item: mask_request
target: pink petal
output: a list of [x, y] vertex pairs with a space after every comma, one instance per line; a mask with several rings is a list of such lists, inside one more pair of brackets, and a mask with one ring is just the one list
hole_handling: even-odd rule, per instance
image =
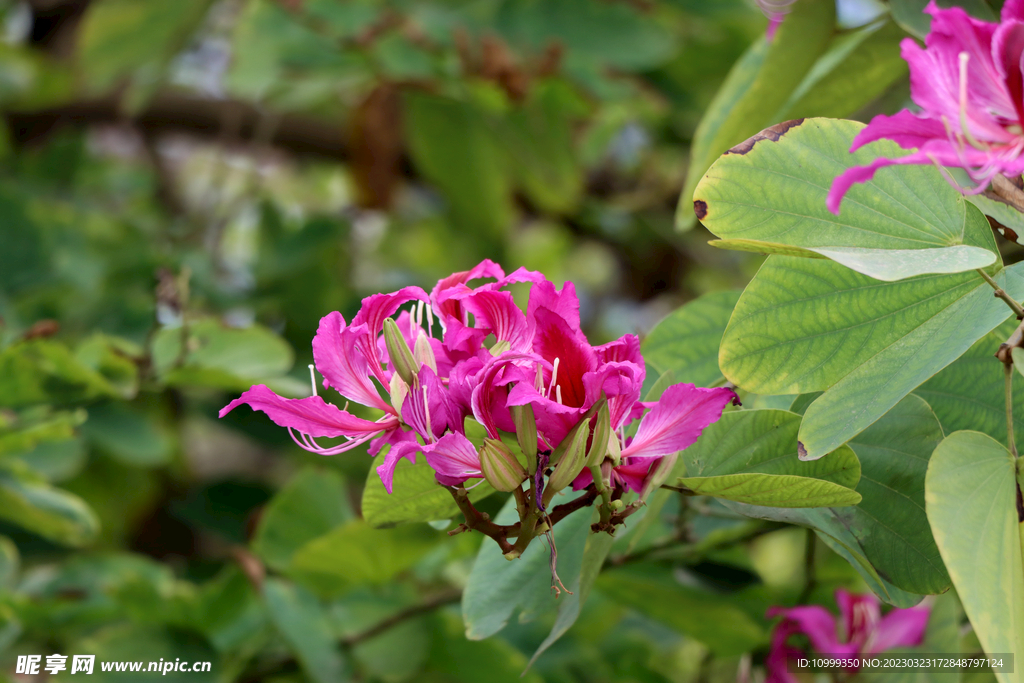
[[638, 493], [642, 491], [646, 479], [651, 470], [661, 459], [659, 458], [644, 458], [618, 466], [613, 469], [613, 477], [617, 479], [624, 484], [630, 489]]
[[616, 340], [593, 348], [600, 364], [612, 362], [628, 362], [636, 364], [643, 370], [645, 364], [640, 349], [640, 340], [635, 334], [628, 334]]
[[723, 409], [731, 402], [739, 401], [733, 390], [722, 388], [701, 388], [684, 383], [670, 386], [649, 413], [642, 418], [635, 438], [622, 452], [622, 457], [653, 457], [666, 455], [685, 449], [698, 439], [704, 428], [720, 419]]
[[462, 313], [460, 301], [450, 301], [450, 290], [459, 288], [471, 280], [483, 278], [504, 278], [504, 271], [500, 266], [489, 259], [486, 259], [470, 270], [455, 273], [438, 281], [430, 294], [430, 301], [436, 315], [443, 320], [449, 317], [462, 320]]
[[1005, 22], [1013, 20], [1024, 20], [1024, 0], [1006, 0], [1001, 11], [1001, 21]]
[[265, 412], [275, 424], [284, 427], [289, 427], [314, 437], [362, 436], [384, 431], [394, 425], [390, 422], [375, 422], [359, 418], [328, 403], [318, 396], [299, 399], [286, 399], [276, 394], [264, 385], [255, 385], [220, 410], [219, 417], [223, 418], [228, 413], [240, 405], [247, 404], [253, 409]]
[[995, 32], [991, 49], [999, 74], [1002, 78], [1011, 101], [1015, 108], [1016, 117], [1018, 122], [1024, 121], [1024, 76], [1022, 76], [1022, 55], [1024, 55], [1024, 22], [1017, 20], [1003, 22]]
[[362, 347], [363, 352], [366, 356], [369, 369], [384, 386], [388, 384], [382, 368], [382, 356], [377, 345], [377, 341], [383, 330], [384, 320], [394, 314], [402, 304], [412, 300], [428, 301], [428, 296], [420, 287], [409, 286], [392, 293], [372, 295], [363, 299], [361, 308], [352, 320], [351, 327], [355, 328], [360, 325], [366, 325], [369, 342]]
[[862, 645], [874, 630], [880, 618], [880, 601], [872, 594], [852, 594], [842, 589], [837, 589], [835, 596], [843, 621], [847, 641]]
[[363, 405], [380, 409], [393, 414], [395, 409], [381, 399], [370, 377], [369, 365], [365, 356], [357, 347], [356, 342], [360, 335], [366, 334], [366, 328], [362, 327], [355, 330], [348, 328], [342, 315], [336, 311], [322, 318], [312, 344], [316, 369], [324, 376], [323, 387], [333, 387], [343, 396]]
[[456, 486], [472, 478], [483, 478], [478, 454], [470, 441], [460, 434], [448, 434], [442, 438], [435, 444], [424, 448], [424, 453], [428, 463], [435, 471], [437, 480], [445, 486]]
[[580, 328], [579, 302], [573, 282], [566, 282], [561, 291], [556, 291], [553, 284], [545, 279], [539, 282], [531, 289], [527, 313], [528, 318], [534, 319], [537, 311], [543, 308], [552, 311], [560, 318], [565, 321], [569, 328], [578, 332]]
[[518, 382], [509, 392], [505, 406], [514, 406], [532, 404], [539, 437], [545, 448], [553, 450], [557, 448], [569, 432], [578, 422], [587, 409], [586, 407], [576, 407], [558, 403], [554, 397], [541, 395], [529, 380]]
[[800, 632], [798, 625], [793, 621], [783, 620], [774, 629], [769, 653], [765, 660], [767, 675], [765, 683], [799, 683], [798, 679], [788, 671], [788, 663], [791, 659], [795, 659], [804, 656], [804, 652], [785, 643], [789, 637]]
[[881, 619], [872, 637], [868, 642], [867, 649], [864, 654], [871, 655], [892, 649], [904, 647], [913, 647], [921, 644], [928, 622], [930, 611], [928, 607], [916, 607], [907, 609], [894, 609]]
[[533, 332], [524, 313], [516, 305], [511, 293], [504, 291], [478, 291], [463, 299], [463, 305], [476, 319], [475, 326], [486, 330], [494, 334], [497, 341], [509, 342], [512, 351], [522, 352], [529, 350]]
[[[533, 351], [553, 365], [556, 357], [559, 361], [556, 383], [561, 389], [562, 404], [577, 407], [583, 406], [586, 398], [582, 378], [585, 373], [596, 370], [598, 365], [596, 355], [581, 333], [555, 310], [547, 308], [536, 308], [532, 317], [536, 327], [533, 342]], [[553, 388], [551, 396], [556, 397], [557, 393]], [[549, 376], [546, 381], [551, 381]]]
[[429, 366], [423, 365], [418, 374], [419, 386], [410, 389], [402, 404], [401, 416], [403, 421], [411, 427], [426, 441], [432, 441], [444, 433], [447, 427], [449, 414], [447, 405], [448, 393], [441, 381]]
[[375, 469], [389, 495], [392, 493], [392, 489], [394, 472], [400, 459], [404, 458], [415, 464], [416, 460], [416, 455], [422, 448], [418, 442], [413, 441], [402, 441], [392, 444], [381, 465]]
[[849, 151], [853, 152], [866, 144], [882, 139], [893, 140], [902, 147], [908, 149], [916, 149], [932, 139], [947, 140], [947, 131], [941, 122], [918, 116], [905, 109], [892, 116], [881, 114], [874, 117], [868, 125], [856, 135]]
[[477, 421], [486, 428], [490, 438], [498, 438], [500, 431], [514, 432], [515, 428], [508, 407], [508, 385], [514, 382], [525, 383], [531, 382], [533, 377], [515, 363], [528, 363], [536, 361], [531, 355], [508, 352], [489, 361], [480, 372], [473, 390], [471, 402], [473, 414]]
[[642, 391], [645, 375], [643, 367], [630, 362], [609, 362], [602, 365], [597, 371], [584, 374], [583, 379], [586, 400], [583, 407], [588, 408], [598, 401], [603, 394], [608, 400], [612, 428], [617, 429], [627, 422], [633, 407], [640, 397]]
[[820, 654], [840, 654], [843, 649], [836, 639], [836, 624], [834, 616], [821, 606], [812, 605], [810, 606], [800, 606], [788, 609], [775, 607], [768, 610], [767, 617], [782, 616], [795, 626], [789, 633], [802, 633], [807, 636], [816, 652]]

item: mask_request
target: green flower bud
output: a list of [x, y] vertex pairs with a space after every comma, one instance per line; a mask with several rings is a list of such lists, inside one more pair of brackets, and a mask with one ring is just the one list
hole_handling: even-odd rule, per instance
[[609, 438], [612, 432], [610, 422], [610, 416], [608, 404], [604, 403], [599, 410], [590, 449], [588, 453], [586, 462], [588, 466], [600, 465], [603, 461], [608, 451]]
[[621, 463], [621, 446], [618, 435], [613, 432], [609, 436], [607, 452], [607, 457], [610, 458], [615, 466], [619, 466]]
[[392, 376], [390, 381], [389, 392], [392, 404], [400, 419], [403, 403], [409, 392], [409, 385], [404, 381], [400, 375], [396, 372]]
[[639, 500], [646, 500], [648, 496], [662, 485], [671, 473], [674, 468], [679, 456], [678, 452], [662, 457], [648, 474], [641, 492]]
[[437, 371], [436, 358], [428, 337], [424, 334], [419, 334], [416, 340], [413, 352], [413, 356], [417, 363], [419, 368], [425, 365], [429, 366], [436, 375]]
[[537, 428], [533, 409], [531, 403], [520, 406], [512, 406], [510, 410], [515, 425], [517, 441], [526, 458], [530, 474], [535, 473], [537, 464]]
[[589, 434], [589, 418], [584, 418], [565, 439], [570, 442], [555, 465], [544, 491], [543, 500], [544, 506], [547, 506], [554, 494], [568, 486], [580, 473], [587, 464], [586, 445]]
[[620, 511], [625, 507], [625, 503], [621, 500], [617, 499], [610, 502], [609, 505], [613, 511]]
[[479, 453], [482, 471], [487, 482], [500, 491], [509, 492], [519, 487], [528, 476], [526, 471], [505, 444], [499, 440], [485, 438], [483, 446]]
[[418, 373], [419, 366], [394, 320], [388, 317], [384, 322], [384, 333], [386, 346], [392, 369], [399, 374], [408, 385], [412, 386]]

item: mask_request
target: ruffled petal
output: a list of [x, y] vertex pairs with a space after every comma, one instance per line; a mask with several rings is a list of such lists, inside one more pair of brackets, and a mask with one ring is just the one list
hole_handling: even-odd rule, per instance
[[428, 463], [435, 472], [435, 476], [438, 482], [447, 486], [458, 486], [470, 478], [483, 478], [478, 454], [470, 441], [464, 436], [460, 434], [449, 434], [440, 439], [437, 443], [423, 448]]
[[475, 318], [475, 327], [493, 333], [497, 341], [509, 342], [511, 351], [521, 352], [530, 350], [533, 332], [525, 314], [516, 305], [511, 293], [506, 291], [487, 291], [474, 292], [463, 299], [463, 305]]
[[868, 125], [856, 135], [849, 151], [853, 152], [866, 144], [882, 139], [890, 139], [906, 149], [915, 149], [934, 139], [946, 140], [947, 131], [941, 122], [916, 115], [905, 109], [892, 116], [881, 114], [874, 117]]
[[365, 347], [356, 344], [361, 334], [366, 334], [366, 328], [362, 327], [355, 330], [348, 328], [342, 315], [337, 312], [332, 312], [321, 319], [316, 335], [312, 343], [315, 366], [323, 376], [323, 387], [334, 387], [342, 396], [363, 405], [380, 409], [393, 414], [395, 409], [381, 399], [370, 377], [369, 364], [364, 353]]
[[586, 373], [583, 377], [586, 398], [584, 406], [588, 408], [598, 401], [602, 394], [608, 399], [611, 427], [616, 429], [632, 420], [628, 419], [634, 405], [639, 399], [642, 391], [645, 375], [643, 368], [631, 362], [607, 362], [593, 372]]
[[421, 449], [420, 444], [414, 440], [410, 441], [402, 441], [392, 444], [381, 465], [376, 468], [376, 471], [388, 493], [392, 494], [392, 489], [394, 472], [400, 459], [404, 458], [415, 464], [416, 460], [416, 455]]
[[385, 387], [389, 381], [382, 368], [382, 356], [377, 342], [383, 330], [384, 320], [394, 314], [402, 304], [414, 300], [428, 301], [428, 295], [419, 287], [409, 286], [392, 293], [375, 294], [363, 299], [361, 308], [352, 320], [351, 327], [354, 328], [360, 325], [366, 325], [367, 336], [361, 350], [365, 355], [370, 370]]
[[913, 647], [921, 644], [929, 620], [930, 610], [926, 607], [917, 607], [906, 609], [894, 609], [881, 619], [872, 637], [868, 641], [864, 654], [871, 655], [897, 648], [908, 647]]
[[[598, 363], [595, 352], [575, 326], [559, 314], [556, 310], [542, 307], [535, 310], [532, 316], [535, 328], [532, 350], [553, 365], [558, 358], [557, 376], [554, 381], [557, 388], [561, 389], [561, 402], [567, 406], [582, 407], [586, 399], [583, 375], [597, 369]], [[550, 397], [557, 398], [558, 392], [556, 388], [551, 388]], [[546, 382], [551, 384], [551, 378], [547, 377]]]
[[247, 404], [254, 410], [263, 411], [277, 425], [291, 428], [314, 437], [359, 437], [384, 431], [393, 426], [394, 421], [375, 422], [357, 417], [326, 402], [319, 396], [297, 399], [288, 399], [278, 395], [264, 385], [255, 385], [219, 411], [219, 417], [223, 417], [239, 405]]
[[704, 428], [720, 419], [723, 409], [731, 402], [738, 402], [738, 398], [732, 390], [724, 388], [702, 388], [686, 383], [670, 386], [649, 413], [642, 418], [635, 438], [622, 452], [622, 457], [643, 457], [647, 458], [667, 455], [685, 449], [698, 439]]
[[812, 605], [810, 606], [800, 606], [788, 609], [775, 607], [768, 610], [767, 616], [771, 618], [777, 616], [781, 616], [792, 625], [789, 629], [790, 634], [799, 632], [807, 636], [816, 652], [822, 654], [840, 654], [844, 649], [837, 640], [836, 622], [835, 618], [830, 612], [821, 606]]

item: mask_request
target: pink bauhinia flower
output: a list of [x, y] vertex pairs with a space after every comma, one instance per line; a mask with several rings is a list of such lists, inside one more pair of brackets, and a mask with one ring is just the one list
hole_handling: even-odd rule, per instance
[[[415, 286], [368, 297], [350, 324], [337, 312], [324, 316], [313, 343], [315, 367], [323, 376], [323, 386], [336, 389], [344, 398], [382, 413], [378, 420], [362, 419], [316, 396], [289, 400], [258, 384], [221, 410], [221, 417], [243, 403], [264, 412], [277, 424], [287, 428], [297, 444], [306, 450], [329, 456], [368, 444], [371, 456], [390, 447], [377, 471], [389, 493], [398, 461], [423, 455], [440, 483], [452, 487], [483, 476], [476, 449], [466, 435], [464, 421], [471, 415], [493, 440], [515, 431], [511, 407], [532, 405], [538, 434], [537, 450], [547, 458], [596, 403], [607, 399], [615, 451], [626, 458], [615, 470], [615, 482], [638, 491], [655, 461], [691, 445], [707, 425], [717, 420], [735, 394], [729, 389], [702, 389], [684, 383], [667, 388], [659, 402], [647, 404], [639, 400], [646, 373], [637, 336], [630, 334], [608, 344], [593, 347], [580, 329], [579, 301], [571, 282], [558, 290], [539, 273], [520, 269], [506, 276], [498, 264], [486, 260], [474, 268], [440, 280], [429, 295]], [[517, 283], [532, 284], [526, 313], [518, 307], [507, 287]], [[634, 438], [625, 437], [625, 428], [648, 410]], [[343, 438], [335, 445], [320, 445], [317, 438]], [[432, 335], [435, 315], [442, 331], [440, 340]], [[409, 301], [414, 312], [404, 311], [388, 322]], [[408, 349], [401, 351], [400, 335]], [[393, 362], [389, 349], [398, 354]]]
[[792, 635], [802, 634], [807, 637], [814, 652], [820, 655], [846, 657], [858, 655], [869, 656], [897, 648], [918, 646], [922, 641], [931, 610], [922, 606], [906, 609], [894, 609], [884, 616], [880, 615], [880, 601], [872, 594], [851, 594], [841, 589], [836, 591], [836, 599], [841, 615], [838, 621], [829, 611], [819, 606], [801, 606], [789, 608], [774, 607], [768, 610], [768, 617], [782, 616], [773, 633], [771, 648], [765, 663], [768, 673], [766, 683], [798, 683], [796, 678], [787, 670], [787, 662], [804, 655], [803, 651], [787, 643]]
[[924, 10], [934, 17], [923, 50], [913, 39], [907, 38], [901, 43], [902, 55], [910, 67], [911, 98], [922, 110], [917, 114], [904, 110], [893, 116], [878, 115], [854, 139], [851, 152], [873, 141], [886, 138], [914, 152], [896, 159], [880, 158], [866, 166], [850, 168], [834, 180], [827, 201], [828, 209], [837, 215], [843, 197], [852, 185], [870, 180], [879, 168], [897, 164], [931, 164], [965, 169], [978, 186], [962, 190], [971, 194], [983, 191], [997, 174], [1020, 175], [1024, 169], [1024, 63], [1024, 0], [1007, 0], [1002, 9], [1001, 22], [997, 24], [972, 18], [960, 7], [941, 9], [932, 0]]

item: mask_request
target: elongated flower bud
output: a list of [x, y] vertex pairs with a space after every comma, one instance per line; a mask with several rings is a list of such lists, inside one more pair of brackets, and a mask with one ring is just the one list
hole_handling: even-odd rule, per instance
[[484, 444], [479, 453], [482, 472], [487, 482], [500, 491], [509, 492], [519, 487], [528, 476], [526, 471], [506, 445], [499, 440], [491, 439], [485, 439]]
[[537, 454], [537, 428], [533, 409], [531, 404], [512, 406], [510, 410], [515, 425], [517, 441], [526, 458], [530, 474], [536, 472]]
[[617, 466], [621, 464], [621, 446], [618, 435], [613, 431], [609, 436], [607, 453], [607, 457], [611, 459], [614, 465]]
[[419, 368], [425, 365], [429, 366], [436, 375], [437, 371], [436, 358], [428, 337], [423, 334], [418, 334], [413, 351], [413, 356], [417, 363]]
[[599, 410], [590, 449], [587, 455], [586, 464], [590, 466], [600, 465], [603, 461], [607, 453], [608, 449], [609, 438], [611, 434], [610, 416], [608, 404], [604, 403]]
[[678, 452], [662, 457], [650, 470], [644, 482], [640, 497], [641, 501], [646, 500], [649, 495], [661, 486], [671, 473], [674, 468], [679, 456]]
[[392, 369], [399, 374], [408, 385], [413, 386], [414, 378], [418, 373], [418, 365], [413, 355], [394, 320], [388, 317], [384, 322], [384, 333], [386, 346]]
[[389, 392], [392, 406], [398, 414], [399, 418], [401, 419], [402, 406], [409, 392], [409, 386], [396, 371], [393, 375], [390, 381]]
[[543, 499], [545, 507], [549, 503], [554, 494], [571, 484], [587, 464], [586, 445], [589, 434], [589, 420], [581, 420], [581, 424], [577, 426], [571, 436], [571, 441], [554, 468], [545, 488]]

